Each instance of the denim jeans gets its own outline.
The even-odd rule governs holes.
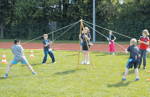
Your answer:
[[[140,60],[139,69],[142,63],[143,60],[143,66],[146,67],[146,63],[147,51],[145,50],[140,50]]]
[[[46,63],[47,59],[48,54],[52,60],[52,63],[55,62],[55,58],[53,52],[48,49],[44,49],[44,55],[43,62],[41,63]]]

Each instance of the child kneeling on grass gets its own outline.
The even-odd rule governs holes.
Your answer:
[[[21,63],[26,65],[31,71],[34,76],[36,73],[33,69],[31,65],[29,63],[24,54],[24,50],[22,46],[20,44],[20,40],[14,40],[14,44],[11,49],[14,56],[14,59],[9,63],[11,64],[8,64],[5,75],[4,74],[4,78],[7,78],[8,76],[8,74],[12,65],[17,64],[18,62],[22,62]]]
[[[129,56],[128,62],[126,66],[124,75],[123,76],[122,80],[126,80],[126,77],[128,74],[129,69],[133,67],[134,66],[135,73],[136,77],[135,81],[138,81],[139,79],[139,74],[138,67],[140,59],[140,51],[138,47],[136,46],[137,44],[137,40],[134,38],[130,40],[130,46],[127,48],[127,52],[131,53],[130,54],[130,58]]]

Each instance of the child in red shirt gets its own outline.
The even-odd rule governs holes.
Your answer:
[[[139,46],[140,50],[140,56],[141,54],[140,60],[139,69],[142,63],[143,60],[143,69],[146,69],[146,59],[147,53],[147,49],[149,45],[149,36],[148,38],[149,34],[149,32],[146,28],[144,31],[143,29],[142,35],[139,40],[140,48]]]

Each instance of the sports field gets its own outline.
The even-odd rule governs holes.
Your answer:
[[[34,53],[35,57],[31,59],[29,56],[30,54],[30,50],[25,50],[25,53],[30,63],[31,63],[38,74],[36,75],[32,75],[24,65],[19,64],[15,66],[13,66],[10,73],[8,78],[6,79],[2,78],[2,77],[5,72],[6,65],[2,64],[0,64],[0,97],[150,97],[150,83],[146,79],[150,78],[150,73],[146,73],[150,67],[149,62],[150,64],[149,55],[148,58],[147,70],[140,69],[140,81],[134,81],[135,76],[133,70],[131,70],[128,77],[127,76],[127,81],[121,81],[122,75],[123,74],[125,65],[127,61],[129,55],[122,54],[118,54],[114,56],[110,55],[106,54],[108,53],[92,52],[91,54],[93,66],[89,65],[77,65],[78,61],[78,52],[70,51],[54,51],[56,57],[57,63],[53,64],[51,64],[49,60],[48,63],[43,65],[41,63],[43,55],[42,50],[34,50]],[[4,50],[7,56],[7,60],[10,61],[13,57],[11,51],[8,49],[2,49],[0,50],[1,54]]]

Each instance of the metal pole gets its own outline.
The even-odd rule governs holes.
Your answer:
[[[96,18],[96,0],[93,0],[93,42],[96,42],[96,35],[95,30]]]

